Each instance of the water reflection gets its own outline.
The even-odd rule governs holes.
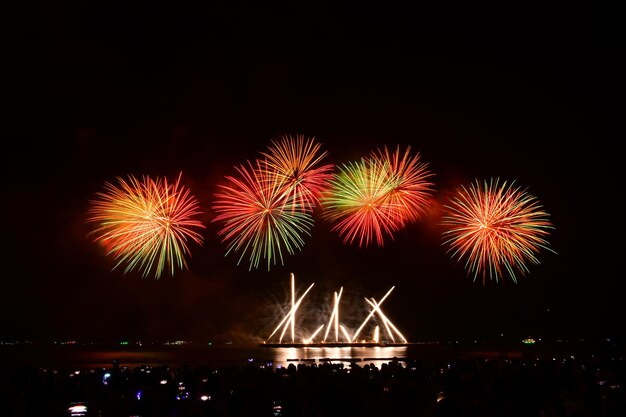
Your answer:
[[[184,365],[205,365],[213,367],[242,366],[251,364],[278,367],[285,367],[292,363],[296,365],[301,364],[341,363],[358,365],[373,364],[378,367],[397,358],[400,362],[406,359],[423,358],[432,354],[426,347],[406,346],[333,347],[262,347],[256,346],[240,346],[166,347],[144,347],[133,349],[126,349],[91,347],[53,348],[44,347],[6,352],[3,356],[4,363],[37,365],[47,367],[65,367],[106,368],[114,364],[131,367],[146,365],[154,366],[165,365],[176,367]],[[449,356],[446,349],[437,346],[436,350],[440,355]]]
[[[339,363],[350,364],[354,363],[360,366],[367,364],[372,364],[378,367],[395,359],[402,360],[406,357],[407,351],[407,346],[381,347],[377,346],[375,347],[297,347],[275,348],[265,348],[266,353],[265,357],[271,358],[275,367],[281,366],[283,367],[288,366],[291,362],[295,365],[300,364]]]

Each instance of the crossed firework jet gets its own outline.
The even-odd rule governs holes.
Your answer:
[[[343,338],[345,343],[351,343],[357,341],[361,332],[370,319],[377,313],[384,326],[387,335],[392,342],[396,344],[396,335],[402,343],[407,343],[407,339],[402,334],[383,312],[381,307],[386,298],[388,297],[395,287],[391,287],[383,297],[378,302],[374,298],[365,300],[372,309],[359,327],[351,337],[344,325],[339,323],[339,306],[343,290],[342,286],[339,292],[334,292],[333,303],[333,308],[327,325],[323,324],[318,327],[309,337],[305,337],[302,341],[303,344],[309,344],[315,342],[322,329],[326,326],[326,330],[323,337],[318,341],[323,343],[328,341],[328,336],[332,327],[334,330],[334,342],[341,342],[340,333]],[[296,301],[295,292],[295,276],[291,272],[291,307],[287,313],[267,339],[268,343],[277,333],[282,326],[282,330],[278,338],[278,343],[282,343],[286,332],[290,328],[291,338],[291,343],[295,343],[295,332],[296,314],[304,298],[313,287],[313,282],[300,297]],[[372,341],[376,343],[380,342],[379,326],[375,326]]]
[[[315,211],[321,208],[321,217],[329,221],[344,243],[365,247],[374,243],[379,246],[408,224],[420,220],[429,210],[434,190],[430,180],[434,175],[418,153],[412,153],[409,146],[402,152],[399,145],[394,152],[384,147],[358,160],[336,166],[321,163],[328,154],[315,139],[297,135],[274,140],[261,158],[235,167],[236,175],[226,175],[214,197],[212,208],[216,215],[211,221],[221,224],[218,235],[226,246],[226,255],[238,253],[238,266],[246,257],[251,271],[265,261],[268,269],[303,247],[313,225]],[[107,183],[91,202],[86,221],[97,225],[89,234],[115,261],[114,269],[124,265],[124,274],[137,268],[144,277],[153,274],[158,279],[165,270],[174,275],[176,269],[186,269],[190,250],[188,243],[203,244],[203,237],[198,231],[206,227],[199,219],[203,213],[197,200],[181,182],[182,172],[174,182],[161,178],[117,178],[117,184]],[[468,274],[485,282],[488,277],[497,281],[506,273],[516,283],[517,273],[528,274],[527,263],[539,264],[538,253],[543,249],[553,252],[546,240],[553,226],[538,199],[513,183],[492,178],[461,186],[443,207],[443,242],[452,258],[464,263]]]

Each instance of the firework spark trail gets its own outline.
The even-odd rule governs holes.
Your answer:
[[[357,330],[354,335],[351,341],[355,341],[358,336],[363,328],[366,324],[371,318],[374,314],[376,310],[372,310],[368,315],[361,325]],[[380,307],[387,297],[388,297],[395,287],[396,286],[392,286],[388,291],[381,299],[377,304]]]
[[[285,325],[281,333],[279,340],[281,343],[287,328],[287,324],[294,321],[295,319],[295,313],[299,307],[302,301],[311,288],[314,286],[314,283],[309,286],[305,292],[295,304],[289,315],[286,317],[288,317],[290,321],[286,324]]]
[[[513,282],[517,283],[516,270],[523,275],[530,273],[526,263],[540,264],[537,255],[542,249],[555,253],[548,245],[546,238],[553,227],[549,220],[549,216],[535,197],[519,187],[514,187],[514,181],[509,186],[505,180],[501,185],[498,178],[486,182],[477,180],[468,187],[462,186],[451,200],[450,204],[444,206],[445,213],[441,224],[447,228],[444,232],[444,244],[449,246],[448,252],[459,261],[465,259],[465,268],[475,281],[480,274],[484,285],[488,276],[497,283],[506,271]]]
[[[292,254],[302,249],[304,242],[302,235],[309,235],[313,222],[311,215],[301,210],[298,203],[284,193],[285,181],[277,176],[268,175],[267,170],[261,168],[261,164],[258,160],[255,166],[248,161],[248,167],[242,165],[236,168],[239,177],[227,176],[228,185],[220,184],[221,192],[217,193],[213,208],[217,214],[213,220],[215,222],[223,222],[223,227],[218,233],[224,242],[228,242],[227,255],[232,252],[241,252],[237,265],[248,252],[249,269],[258,268],[261,259],[266,259],[268,270],[279,261],[283,264],[283,251]],[[298,210],[286,210],[286,207],[296,207]]]
[[[325,325],[323,324],[318,327],[318,328],[309,338],[304,340],[305,343],[310,343],[324,327]]]
[[[181,269],[187,268],[186,257],[190,252],[186,242],[190,240],[198,244],[204,243],[202,237],[194,228],[206,228],[196,217],[202,214],[198,202],[181,183],[182,173],[180,173],[176,181],[170,185],[165,177],[153,179],[145,175],[141,181],[130,174],[127,181],[118,176],[118,186],[106,181],[104,191],[96,193],[96,198],[92,200],[87,222],[96,222],[99,226],[90,233],[96,242],[103,246],[107,251],[107,255],[112,255],[117,262],[113,270],[126,262],[125,273],[137,268],[144,278],[154,271],[155,278],[159,278],[166,268],[173,276],[176,265]]]
[[[391,340],[395,343],[395,339],[392,332],[388,322],[387,321],[379,308],[376,307],[379,305],[374,302],[373,304],[369,299],[366,298],[365,301],[373,307],[373,312],[378,313],[387,331],[387,333]]]
[[[339,344],[340,340],[340,334],[349,343],[354,342],[365,325],[374,314],[378,314],[392,342],[395,343],[394,333],[402,339],[404,343],[408,343],[406,339],[402,334],[383,312],[381,308],[382,304],[391,293],[395,287],[391,287],[378,303],[374,298],[369,299],[365,298],[366,301],[372,308],[368,316],[364,321],[352,338],[348,330],[339,320],[339,308],[340,302],[343,292],[343,287],[338,291],[333,292],[333,305],[328,324],[322,324],[307,338],[302,338],[302,343],[307,344],[312,343],[316,337],[326,326],[326,330],[324,336],[320,339],[320,343],[326,343],[331,328],[334,328],[335,337],[334,342]],[[299,308],[303,300],[314,284],[311,284],[300,298],[294,304],[295,296],[295,279],[293,274],[291,274],[292,291],[291,304],[291,308],[283,317],[278,325],[264,343],[267,343],[278,331],[282,326],[282,331],[280,335],[278,343],[282,343],[285,334],[290,326],[295,320],[295,313]],[[378,343],[380,338],[379,335],[379,326],[375,326],[373,340]],[[292,339],[292,343],[295,343],[295,333]]]
[[[335,291],[334,295],[335,303],[335,314],[334,321],[335,341],[338,342],[339,340],[338,328],[339,326],[339,309],[340,295],[338,295]],[[341,290],[343,289],[342,287]]]
[[[347,330],[343,325],[339,325],[341,331],[347,342],[350,342],[351,340],[351,338]],[[339,341],[338,338],[337,341]]]
[[[343,290],[343,286],[340,289],[339,295],[334,291],[334,301],[333,308],[325,334],[323,339],[324,343],[327,339],[329,331],[334,324],[335,336],[335,341],[338,341],[338,327],[339,303]]]
[[[291,325],[291,330],[292,344],[295,340],[295,330],[294,332],[295,326],[295,277],[293,273],[290,274],[291,280],[291,319],[290,317]]]
[[[374,309],[378,313],[382,320],[387,330],[389,335],[393,342],[395,342],[395,340],[390,329],[391,327],[396,334],[402,338],[403,343],[408,343],[406,339],[393,323],[388,319],[384,313],[383,313],[379,303],[378,304],[374,298],[372,298],[371,301],[367,299],[366,300]]]
[[[291,136],[285,135],[278,141],[274,140],[268,148],[268,152],[261,152],[265,158],[264,162],[269,175],[276,175],[285,185],[284,193],[287,199],[292,202],[291,209],[296,210],[313,211],[314,207],[320,204],[319,198],[326,189],[332,176],[333,164],[319,165],[327,155],[327,151],[321,152],[321,144],[315,142],[315,138],[306,138],[302,135]]]
[[[279,324],[267,339],[267,340],[271,339],[273,335],[277,332],[279,328],[285,324],[282,332],[280,338],[280,342],[282,342],[282,339],[290,322],[289,320],[294,316],[295,312],[299,307],[301,303],[304,298],[314,285],[314,283],[312,283],[298,300],[293,307],[281,321]]]

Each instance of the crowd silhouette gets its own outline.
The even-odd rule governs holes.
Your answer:
[[[277,417],[368,416],[539,417],[614,417],[626,415],[624,357],[578,359],[573,357],[516,359],[498,357],[488,358],[455,359],[450,361],[411,361],[394,359],[381,365],[331,362],[315,364],[292,363],[285,367],[251,361],[241,365],[216,368],[198,365],[184,365],[175,367],[139,365],[132,367],[122,366],[114,362],[109,368],[50,368],[22,366],[3,366],[0,370],[0,415],[13,417],[30,416],[116,416],[170,417],[234,416]]]

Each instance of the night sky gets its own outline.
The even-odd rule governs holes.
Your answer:
[[[281,5],[221,5],[216,2],[133,2],[72,2],[12,7],[3,26],[2,127],[3,145],[3,263],[0,296],[0,339],[63,340],[248,340],[268,336],[279,319],[277,306],[288,302],[289,274],[293,272],[300,292],[315,281],[309,307],[323,305],[341,286],[357,317],[364,297],[380,298],[392,285],[396,287],[382,308],[409,340],[490,338],[503,334],[513,337],[624,337],[624,327],[616,319],[625,315],[623,266],[624,202],[622,140],[623,96],[618,96],[624,51],[625,8],[612,9],[597,2],[573,6],[457,7],[368,5],[337,6],[332,2],[273,2]],[[338,164],[356,160],[381,146],[410,145],[434,173],[436,203],[426,218],[405,228],[383,247],[360,248],[344,244],[319,215],[302,251],[285,258],[285,265],[248,271],[248,265],[225,253],[210,206],[218,184],[240,164],[259,157],[272,140],[286,134],[314,136],[328,153],[327,162]],[[129,174],[175,177],[180,171],[204,211],[204,245],[192,245],[188,270],[156,279],[111,269],[114,261],[87,237],[89,200],[108,182]],[[442,246],[439,204],[460,185],[492,176],[514,181],[540,200],[555,227],[548,239],[555,254],[545,251],[519,282],[474,282]]]

